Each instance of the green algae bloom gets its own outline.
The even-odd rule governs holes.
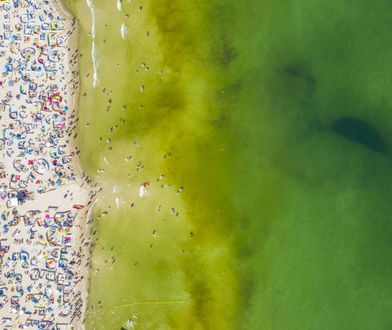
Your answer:
[[[88,2],[67,0],[68,5],[80,22],[80,69],[81,85],[77,141],[84,170],[104,189],[95,206],[94,219],[96,228],[87,322],[88,329],[118,329],[122,326],[149,329],[387,329],[391,326],[391,244],[392,228],[390,224],[392,179],[390,92],[392,66],[389,62],[392,8],[389,1],[295,1],[141,0],[112,2],[103,0]]]

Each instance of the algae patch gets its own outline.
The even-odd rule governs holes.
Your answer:
[[[87,323],[89,328],[104,329],[120,327],[131,315],[137,318],[135,322],[144,328],[168,327],[174,329],[190,328],[199,329],[228,329],[237,322],[238,286],[237,270],[234,255],[236,238],[230,231],[228,225],[235,214],[225,193],[228,183],[227,164],[228,156],[224,151],[227,141],[224,132],[212,123],[223,116],[222,102],[222,90],[225,85],[225,68],[231,55],[230,47],[222,53],[206,35],[215,30],[214,41],[221,40],[219,29],[207,16],[214,6],[211,2],[147,1],[122,2],[120,12],[114,3],[99,1],[92,2],[95,26],[94,36],[97,71],[99,82],[94,89],[91,54],[91,13],[83,2],[77,1],[71,5],[81,22],[80,46],[81,84],[78,145],[84,170],[104,188],[94,215],[97,230],[91,273],[89,306]],[[148,186],[149,196],[142,199],[137,194],[142,183]],[[120,33],[126,25],[127,37]]]

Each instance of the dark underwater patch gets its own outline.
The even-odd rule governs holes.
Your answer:
[[[316,84],[316,80],[314,78],[303,66],[299,65],[291,65],[287,67],[286,67],[285,71],[288,76],[298,79],[299,78],[304,80],[312,91],[314,90]]]
[[[353,142],[360,144],[365,147],[379,153],[385,153],[388,151],[388,147],[386,143],[382,137],[376,129],[362,120],[350,117],[343,117],[334,121],[332,124],[331,130],[336,134]]]

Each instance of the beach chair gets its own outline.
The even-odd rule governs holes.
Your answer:
[[[54,271],[46,271],[45,278],[47,280],[51,282],[54,282],[56,279],[56,272]]]
[[[41,277],[41,273],[39,268],[34,268],[30,270],[30,272],[29,276],[31,280],[36,281]]]

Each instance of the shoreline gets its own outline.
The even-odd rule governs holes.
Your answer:
[[[85,184],[90,196],[92,195],[95,197],[90,197],[86,214],[83,218],[80,219],[80,232],[89,239],[93,239],[90,233],[92,222],[92,216],[94,204],[99,200],[99,190],[96,183],[94,189],[85,176],[84,176],[80,159],[78,155],[78,147],[76,144],[76,136],[78,132],[78,126],[77,124],[72,133],[73,137],[69,143],[69,149],[77,151],[73,159],[73,164],[77,170],[76,172],[79,176],[79,180]],[[79,54],[79,31],[80,27],[77,19],[66,7],[61,0],[55,0],[54,2],[55,6],[59,13],[63,14],[67,19],[75,24],[74,28],[69,36],[69,44],[70,50],[67,54],[73,53],[77,50]],[[85,279],[82,289],[82,298],[84,301],[84,307],[82,311],[82,314],[77,325],[77,329],[85,329],[85,321],[87,312],[91,272],[89,268],[85,267],[83,270],[83,275]],[[68,92],[71,96],[73,92],[75,96],[70,98],[71,102],[71,109],[75,109],[75,113],[78,114],[80,110],[78,107],[80,98],[80,84],[79,57],[75,64],[70,65],[74,71],[76,70],[77,87],[74,91],[70,88],[71,84],[68,84]],[[83,260],[88,262],[92,255],[91,249],[85,252],[86,256]],[[81,247],[82,245],[80,238],[77,243]]]

